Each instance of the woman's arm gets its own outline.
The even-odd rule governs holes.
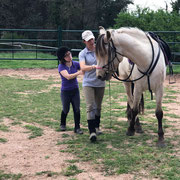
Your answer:
[[[96,69],[96,65],[87,65],[86,66],[85,61],[81,61],[80,64],[81,70],[84,71],[90,71],[94,69]]]
[[[82,71],[80,70],[75,73],[71,74],[69,74],[67,70],[63,70],[60,72],[62,76],[68,80],[74,79],[75,78],[79,75],[82,75]]]

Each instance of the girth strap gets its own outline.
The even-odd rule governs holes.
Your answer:
[[[153,100],[153,93],[151,89],[150,82],[150,76],[153,71],[155,68],[159,59],[160,55],[160,47],[158,43],[158,46],[159,48],[157,57],[156,58],[155,63],[154,60],[154,49],[152,43],[152,42],[149,37],[150,36],[147,36],[150,42],[152,49],[153,54],[152,52],[153,56],[152,54],[152,61],[147,71],[145,72],[143,72],[139,69],[138,68],[139,72],[140,72],[144,75],[148,76],[147,77],[148,84],[148,88],[151,94],[151,100]],[[154,64],[152,63],[154,62]]]

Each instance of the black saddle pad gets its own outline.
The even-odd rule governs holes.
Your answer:
[[[171,51],[169,45],[159,36],[152,32],[149,32],[149,34],[154,40],[158,42],[163,52],[165,57],[166,65],[170,63],[171,59]]]

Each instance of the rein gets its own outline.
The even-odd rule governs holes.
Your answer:
[[[113,72],[112,75],[115,78],[120,81],[127,82],[134,82],[139,80],[146,76],[147,76],[148,84],[148,88],[151,94],[151,101],[153,98],[153,94],[150,85],[150,76],[153,71],[155,68],[159,59],[160,55],[160,47],[158,43],[158,54],[154,63],[154,48],[151,40],[149,36],[146,34],[147,37],[150,43],[152,50],[152,60],[150,65],[146,72],[142,72],[138,67],[139,72],[143,75],[138,78],[133,80],[129,80],[130,76],[131,77],[134,67],[134,63],[133,63],[129,76],[125,79],[120,79],[118,76],[116,71],[111,70]],[[110,71],[110,65],[112,66],[114,59],[117,58],[120,64],[120,61],[116,54],[118,54],[122,56],[125,56],[120,53],[116,51],[116,47],[115,47],[112,39],[111,38],[112,47],[109,42],[108,45],[108,63],[102,67],[97,67],[97,69],[102,69],[107,68],[108,72]],[[112,52],[115,54],[114,57],[114,58],[111,58]]]
[[[114,63],[115,57],[117,59],[119,63],[121,62],[117,56],[118,53],[119,55],[124,56],[122,54],[116,51],[116,47],[115,47],[112,39],[110,40],[111,44],[110,43],[106,43],[108,44],[108,63],[102,67],[97,67],[97,69],[105,69],[105,67],[108,71],[108,72],[112,71],[113,73],[116,72],[112,69],[116,69],[114,67],[113,61]],[[111,52],[115,53],[114,54],[114,57],[112,57],[112,53]],[[111,67],[112,70],[110,70],[110,65]],[[112,46],[110,45],[112,44]]]

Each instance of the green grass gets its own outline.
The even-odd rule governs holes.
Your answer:
[[[0,180],[8,180],[6,179],[15,180],[19,180],[21,178],[22,174],[16,174],[18,175],[14,174],[10,174],[4,173],[5,172],[0,170]]]
[[[166,137],[166,141],[167,147],[163,149],[159,149],[155,146],[157,139],[157,120],[149,116],[149,114],[154,114],[155,102],[150,100],[150,96],[148,92],[145,95],[145,115],[140,117],[145,134],[140,135],[136,134],[134,137],[125,136],[128,125],[127,121],[121,121],[121,119],[126,117],[125,111],[127,106],[120,106],[118,102],[125,102],[126,98],[122,83],[111,82],[111,98],[109,98],[109,85],[107,82],[105,94],[103,101],[102,118],[102,125],[104,130],[104,134],[98,137],[98,141],[93,144],[89,142],[87,128],[83,128],[85,134],[81,136],[68,135],[69,130],[73,132],[73,118],[72,107],[67,120],[68,132],[63,133],[61,142],[57,142],[57,146],[63,144],[67,144],[67,149],[61,149],[61,152],[69,152],[75,155],[81,161],[91,161],[101,167],[101,171],[105,172],[108,175],[128,173],[133,174],[140,179],[145,176],[139,172],[144,171],[148,172],[148,177],[160,177],[163,179],[178,179],[180,172],[180,167],[178,166],[179,158],[175,156],[177,149],[171,142],[176,140],[180,145],[180,139],[179,135],[175,137]],[[29,123],[25,127],[30,134],[29,138],[35,138],[39,136],[43,136],[43,128],[37,128],[38,124],[42,126],[47,126],[57,131],[59,130],[59,123],[60,113],[62,108],[59,96],[59,88],[55,87],[48,91],[44,91],[54,83],[52,79],[44,80],[31,80],[19,79],[14,77],[0,76],[0,130],[8,133],[8,127],[3,124],[3,120],[5,117],[14,120],[13,126],[20,124],[23,122]],[[81,95],[81,124],[85,127],[87,127],[85,104],[84,98]],[[64,170],[64,176],[73,176],[76,174],[82,172],[75,166],[69,166],[69,168]],[[171,92],[169,89],[165,89],[165,97],[166,101],[170,101],[169,96]],[[168,124],[167,120],[163,123],[166,133],[166,129],[173,129]],[[178,120],[177,115],[167,114],[164,116],[170,116]],[[173,97],[176,97],[177,92],[173,92]],[[80,90],[82,95],[82,87],[80,82]],[[110,109],[110,101],[111,103],[111,112]]]
[[[58,62],[57,60],[0,60],[0,68],[10,68],[14,69],[23,68],[57,68]],[[27,53],[23,52],[25,53],[20,52],[22,53],[16,53],[14,54],[14,58],[20,59],[24,58],[29,59],[34,59],[36,58],[36,54],[34,53]],[[38,58],[41,59],[46,59],[44,58],[51,59],[55,59],[56,57],[56,56],[46,53],[38,53]],[[12,58],[12,54],[10,53],[0,53],[0,58]]]
[[[32,133],[31,134],[29,137],[29,139],[35,138],[39,136],[42,136],[43,134],[43,130],[42,129],[35,126],[30,125],[26,125],[25,128],[31,131],[28,133]]]
[[[178,180],[180,177],[180,158],[176,155],[180,150],[180,135],[176,134],[175,136],[166,135],[166,131],[176,132],[176,123],[179,119],[179,115],[170,113],[167,108],[163,107],[164,111],[164,119],[163,124],[165,132],[166,147],[161,149],[156,147],[157,137],[157,121],[154,116],[155,106],[155,100],[151,101],[149,92],[145,92],[145,115],[140,115],[140,120],[143,126],[144,134],[136,134],[132,137],[125,136],[128,124],[125,120],[126,116],[125,111],[127,107],[118,105],[127,100],[122,83],[116,82],[106,83],[105,95],[103,100],[101,125],[105,134],[98,136],[98,141],[94,143],[90,143],[89,139],[89,134],[87,128],[85,97],[81,96],[81,122],[84,133],[82,136],[69,135],[68,131],[73,131],[74,122],[73,119],[72,107],[68,115],[67,122],[67,132],[61,134],[62,138],[60,142],[58,139],[56,146],[64,144],[66,148],[59,150],[62,152],[68,152],[73,154],[77,157],[75,161],[69,161],[70,165],[61,172],[42,171],[36,174],[39,175],[45,174],[48,176],[56,176],[60,173],[73,179],[73,176],[75,176],[83,171],[76,166],[76,162],[80,163],[84,161],[93,163],[102,173],[108,176],[122,174],[126,173],[133,174],[135,179],[151,179],[156,178],[168,180]],[[59,95],[59,87],[54,87],[47,91],[48,87],[54,84],[53,77],[46,80],[37,80],[20,79],[17,77],[0,76],[0,132],[9,133],[9,127],[3,124],[3,119],[6,118],[13,120],[12,126],[21,125],[25,122],[29,124],[23,127],[27,129],[30,134],[29,138],[35,138],[39,136],[43,136],[43,126],[46,126],[59,132],[59,119],[62,108]],[[180,105],[176,98],[179,91],[173,91],[170,85],[165,91],[163,103],[171,103],[175,106]],[[27,67],[31,67],[30,62],[24,61],[17,61],[22,63],[21,65],[18,63],[15,68],[22,66]],[[0,171],[0,179],[12,179],[12,176]],[[174,126],[170,125],[168,118],[174,118]],[[0,138],[0,143],[5,143],[6,139]],[[82,89],[82,85],[80,82],[80,92],[83,96]],[[42,65],[38,60],[39,68]],[[6,65],[12,66],[11,62]],[[49,159],[48,155],[44,158]],[[42,126],[39,129],[38,125]]]
[[[83,172],[82,170],[78,169],[79,168],[75,165],[70,165],[62,172],[64,176],[73,176]]]
[[[50,171],[43,171],[41,172],[37,172],[36,175],[38,176],[46,174],[48,176],[46,177],[51,177],[58,176],[59,173]]]
[[[4,138],[0,138],[0,143],[6,143],[8,140]]]
[[[9,130],[7,126],[3,124],[0,124],[0,131],[8,132]]]

